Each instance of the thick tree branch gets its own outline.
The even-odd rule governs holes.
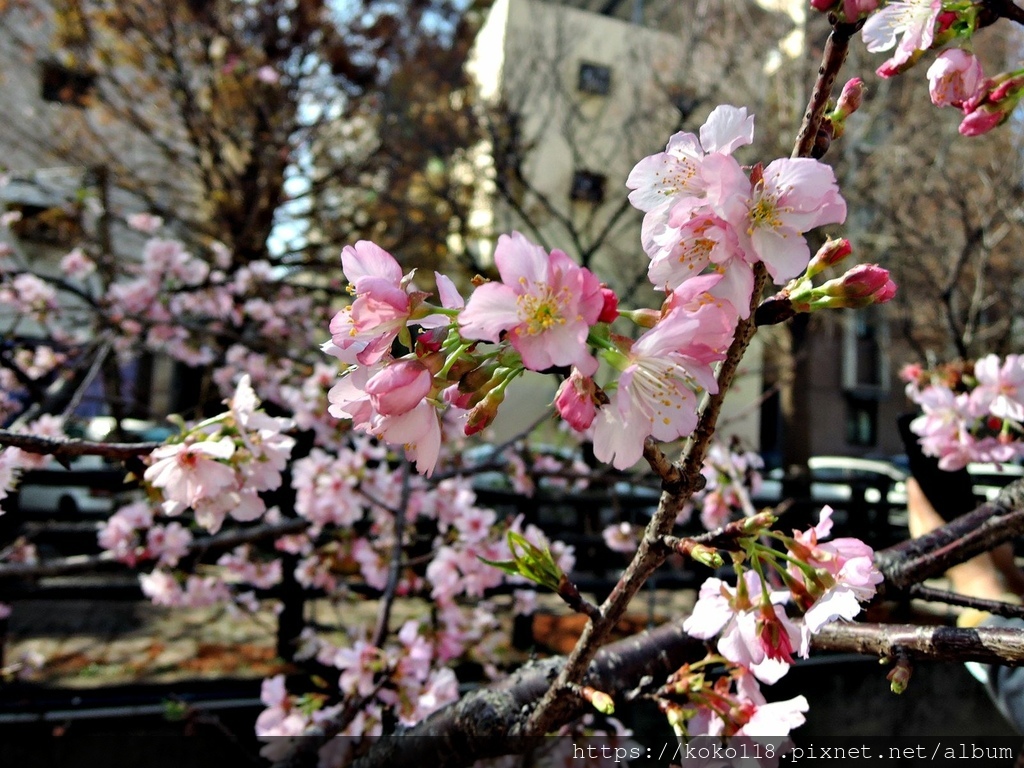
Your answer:
[[[1019,480],[1006,487],[994,501],[982,505],[974,510],[921,537],[903,542],[876,553],[875,562],[886,577],[885,590],[904,590],[927,579],[941,575],[949,568],[1012,538],[1024,534],[1024,481]]]
[[[529,747],[529,741],[512,735],[511,725],[523,721],[525,710],[545,692],[565,659],[558,657],[524,666],[507,680],[464,696],[459,702],[441,710],[417,725],[376,743],[366,756],[356,761],[354,768],[442,766],[470,765],[478,759],[511,753]],[[620,691],[634,689],[645,676],[663,678],[687,661],[701,657],[706,649],[703,643],[682,632],[681,623],[674,623],[609,645],[598,652],[582,682],[599,690]],[[590,706],[575,698],[570,710],[577,716]]]
[[[992,627],[962,628],[939,626],[880,624],[855,624],[836,622],[825,626],[811,638],[814,650],[848,652],[892,658],[902,654],[911,658],[938,661],[972,661],[1013,666],[1024,665],[1024,646],[1021,630]]]

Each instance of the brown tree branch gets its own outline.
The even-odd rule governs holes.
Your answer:
[[[30,453],[53,456],[59,460],[89,455],[95,455],[117,460],[124,460],[149,454],[163,443],[153,442],[125,443],[114,443],[91,441],[74,438],[51,438],[0,429],[0,446],[16,447]]]
[[[883,624],[859,624],[836,622],[825,626],[811,638],[814,650],[849,652],[891,658],[902,655],[915,659],[924,659],[936,661],[971,661],[1012,666],[1024,665],[1024,635],[1020,629],[990,627],[964,628],[933,626]]]
[[[527,748],[530,741],[512,733],[512,724],[523,721],[525,709],[542,696],[565,659],[557,657],[524,666],[508,679],[489,688],[474,691],[415,726],[374,744],[366,755],[355,762],[354,768],[442,766],[469,765],[478,759],[512,753]],[[599,651],[582,682],[602,691],[621,691],[634,689],[646,675],[661,679],[686,662],[701,657],[705,651],[704,643],[685,634],[677,622],[611,644]],[[577,715],[587,710],[588,705],[575,697],[570,710]],[[321,733],[311,737],[321,744],[325,741]],[[289,761],[288,766],[313,764]]]
[[[908,594],[915,598],[932,602],[940,602],[952,605],[971,608],[1005,617],[1024,618],[1024,606],[995,600],[972,597],[944,590],[928,587],[917,583],[908,589]]]
[[[838,74],[846,60],[851,39],[862,26],[863,21],[851,24],[834,21],[832,30],[826,43],[818,73],[806,111],[791,156],[795,158],[811,157],[814,150],[817,137]]]
[[[85,572],[117,564],[127,566],[115,558],[112,552],[106,551],[96,555],[78,555],[32,563],[12,563],[0,564],[0,580],[48,577]],[[191,554],[215,550],[230,549],[240,545],[303,532],[309,525],[309,521],[304,519],[292,519],[282,522],[224,531],[215,535],[194,539],[185,550]]]
[[[941,575],[949,568],[1024,533],[1024,481],[1018,480],[1004,488],[997,498],[921,537],[908,540],[876,553],[875,562],[884,575],[886,590],[902,591],[929,578]]]

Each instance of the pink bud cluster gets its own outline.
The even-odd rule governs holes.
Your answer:
[[[1020,69],[985,78],[980,60],[968,49],[973,35],[979,27],[980,4],[944,2],[940,0],[906,0],[888,3],[870,16],[864,25],[862,34],[868,50],[874,52],[895,48],[895,53],[877,69],[877,75],[888,78],[904,72],[920,60],[924,52],[951,44],[965,46],[947,48],[941,51],[927,70],[930,98],[936,106],[958,108],[965,114],[958,131],[964,136],[977,136],[988,132],[1006,121],[1024,96],[1024,70]]]
[[[895,297],[897,287],[887,270],[875,264],[862,264],[854,266],[841,276],[827,281],[817,286],[813,285],[812,278],[827,268],[838,263],[853,251],[847,239],[827,240],[810,262],[804,274],[789,283],[783,291],[795,311],[808,313],[825,309],[849,308],[854,309],[887,302]]]
[[[942,470],[957,470],[974,461],[1000,463],[1011,461],[1024,456],[1024,390],[1024,356],[1010,354],[1004,358],[992,354],[975,361],[928,371],[918,366],[907,366],[902,374],[907,383],[906,392],[908,397],[921,408],[922,414],[911,423],[911,430],[919,436],[921,447],[925,455],[937,457]]]

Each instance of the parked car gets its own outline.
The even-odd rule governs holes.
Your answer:
[[[885,498],[891,507],[905,507],[907,499],[905,482],[908,476],[907,472],[894,464],[886,461],[837,456],[818,456],[809,458],[809,468],[811,475],[811,498],[815,503],[844,505],[852,500],[855,487],[864,487],[864,500],[870,504],[878,504],[885,493]],[[783,500],[783,485],[784,469],[776,468],[768,472],[763,479],[759,490],[752,496],[755,504],[762,505],[777,504]]]
[[[971,463],[966,468],[972,480],[973,490],[977,498],[982,501],[990,501],[996,498],[1002,489],[1014,481],[1024,477],[1024,466],[1008,463],[1001,464],[985,463]]]
[[[18,486],[18,506],[21,511],[40,514],[56,514],[62,517],[75,517],[81,515],[104,517],[111,514],[128,488],[125,484],[126,471],[121,462],[107,460],[100,456],[87,455],[73,459],[68,469],[53,461],[46,467],[26,472]],[[129,442],[160,442],[174,431],[169,427],[156,422],[125,418],[122,422],[122,440]],[[110,437],[115,421],[109,417],[97,417],[68,432],[89,440],[102,441]]]
[[[41,514],[56,514],[62,517],[73,517],[84,514],[90,516],[107,516],[115,510],[116,495],[124,490],[125,470],[119,463],[108,463],[100,456],[83,456],[72,461],[69,470],[54,462],[50,467],[27,471],[17,487],[18,508],[22,512]]]

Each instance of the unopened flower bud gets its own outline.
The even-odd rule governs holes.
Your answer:
[[[493,389],[477,404],[468,413],[464,433],[468,436],[478,433],[491,424],[496,416],[499,408],[505,398],[505,386],[498,386]]]
[[[618,298],[612,289],[602,285],[601,290],[602,297],[604,301],[600,315],[598,317],[598,322],[609,323],[613,322],[619,316],[618,307]]]
[[[827,116],[832,127],[832,138],[838,139],[844,134],[846,119],[859,108],[862,102],[864,89],[863,81],[859,78],[853,78],[846,83],[835,107]]]
[[[580,695],[602,714],[611,715],[615,713],[614,702],[612,698],[609,694],[595,689],[589,686],[581,686],[580,691]]]
[[[471,408],[471,403],[474,393],[470,392],[461,392],[457,384],[453,384],[442,391],[442,400],[453,407],[465,410]]]
[[[710,568],[716,569],[724,566],[724,561],[720,553],[713,548],[698,544],[690,550],[689,554],[692,559]]]
[[[1012,73],[1004,73],[986,81],[979,86],[974,96],[962,104],[962,108],[966,115],[959,127],[959,132],[966,136],[976,136],[988,132],[1006,120],[1024,95],[1024,70],[1018,70]]]
[[[422,331],[416,338],[416,353],[421,356],[428,353],[439,353],[448,334],[448,328],[436,328]]]
[[[823,309],[848,308],[858,308],[887,302],[895,296],[897,287],[890,277],[888,271],[874,264],[862,264],[854,267],[841,277],[827,282],[817,287],[802,290],[790,296],[795,312],[811,312]]]
[[[470,393],[487,392],[488,386],[493,380],[498,366],[494,361],[488,361],[468,370],[463,370],[457,378],[460,391]],[[449,374],[449,381],[454,378]],[[459,366],[460,360],[453,369]]]
[[[387,365],[367,381],[365,389],[375,410],[380,414],[397,416],[406,413],[422,402],[428,395],[432,387],[432,373],[417,359],[400,359]]]
[[[880,0],[810,0],[811,8],[823,13],[835,12],[851,23],[875,10],[878,6]]]
[[[591,426],[596,415],[596,386],[592,379],[581,374],[577,369],[573,368],[570,377],[563,381],[556,394],[554,404],[561,418],[575,430],[579,432],[584,432]]]
[[[829,238],[817,252],[809,263],[805,273],[805,277],[812,278],[827,268],[839,263],[852,253],[852,246],[846,238],[834,239]]]
[[[890,689],[895,694],[902,694],[908,686],[912,673],[912,668],[908,659],[904,658],[899,658],[894,667],[886,677],[890,682]]]
[[[854,267],[840,278],[838,295],[855,300],[867,300],[865,304],[876,303],[883,303],[890,300],[895,295],[896,287],[889,275],[889,271],[874,264],[862,264]]]
[[[718,568],[724,566],[724,560],[717,550],[713,548],[696,542],[691,538],[687,538],[679,541],[675,547],[676,552],[684,557],[688,557],[710,568]]]
[[[864,84],[862,78],[851,78],[844,86],[836,106],[836,111],[842,114],[845,118],[857,111],[860,107],[862,103],[864,91]]]
[[[658,323],[662,316],[660,311],[648,308],[640,308],[642,309],[629,310],[618,313],[628,318],[636,325],[643,328],[652,328]]]
[[[744,533],[753,534],[759,534],[772,526],[778,520],[777,516],[769,512],[762,512],[746,518],[741,521],[741,527]]]

